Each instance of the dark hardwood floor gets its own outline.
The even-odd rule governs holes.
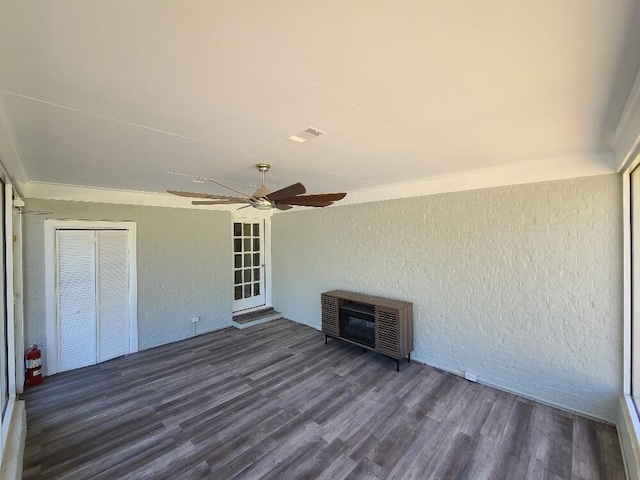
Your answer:
[[[393,360],[334,339],[325,345],[322,333],[284,319],[242,330],[232,328],[134,354],[90,367],[53,376],[26,392],[28,432],[24,462],[24,478],[115,479],[169,478],[254,479],[534,479],[625,479],[615,427],[567,413],[448,374],[422,364],[403,362],[398,374]]]

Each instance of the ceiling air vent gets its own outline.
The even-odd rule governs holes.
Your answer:
[[[327,133],[318,129],[310,126],[305,129],[298,132],[286,138],[292,141],[299,143],[302,143],[327,134]]]
[[[317,137],[321,136],[326,134],[327,133],[313,127],[309,127],[303,131],[305,132],[303,133]]]

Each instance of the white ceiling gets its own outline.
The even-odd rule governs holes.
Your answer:
[[[273,190],[301,180],[310,193],[356,190],[542,159],[559,159],[607,149],[639,62],[640,54],[630,43],[630,26],[638,3],[633,0],[601,0],[315,1],[189,1],[71,0],[31,2],[4,0],[0,20],[0,88],[19,158],[30,181],[161,192],[169,188],[226,193],[214,185],[194,185],[186,178],[166,174],[170,171],[214,178],[251,193],[259,178],[254,163],[272,163],[267,183]],[[285,139],[310,125],[329,133],[302,145]]]

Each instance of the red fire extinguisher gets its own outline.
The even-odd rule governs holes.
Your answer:
[[[27,349],[25,353],[26,379],[26,385],[29,386],[40,384],[42,382],[41,351],[35,343]]]

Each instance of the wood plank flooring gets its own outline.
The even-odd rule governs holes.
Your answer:
[[[144,479],[348,479],[625,479],[615,427],[576,416],[454,376],[424,365],[404,362],[397,374],[393,360],[334,339],[325,346],[323,335],[314,329],[283,319],[242,330],[232,328],[149,350],[90,367],[49,377],[39,386],[28,389],[26,396],[28,431],[24,462],[24,479]]]

